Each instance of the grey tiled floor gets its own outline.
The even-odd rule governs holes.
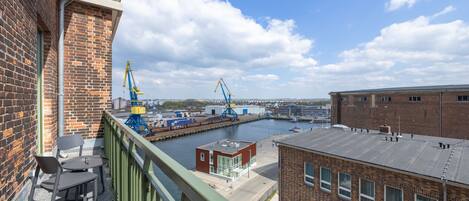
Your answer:
[[[104,167],[105,192],[97,197],[99,201],[110,201],[114,200],[111,187],[111,179],[109,174],[109,170],[106,163]],[[47,201],[51,200],[52,193],[45,190],[41,188],[36,188],[34,196],[34,201]],[[92,149],[86,150],[84,149],[82,155],[103,155],[103,149]],[[78,151],[71,152],[65,152],[68,158],[61,158],[58,160],[66,160],[78,156]],[[67,200],[71,200],[75,200],[75,189],[70,190]],[[59,193],[56,199],[60,201],[66,200],[65,198],[65,191]],[[92,192],[93,186],[89,184],[88,189],[88,200],[92,200]],[[99,194],[102,190],[101,189],[100,182],[98,182],[98,190]],[[94,169],[93,172],[99,175],[99,169]],[[42,179],[44,180],[48,178],[48,174]],[[78,198],[78,200],[83,200],[82,198]]]

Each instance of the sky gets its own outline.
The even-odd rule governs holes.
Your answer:
[[[124,11],[113,44],[113,97],[128,97],[128,92],[122,85],[126,60],[131,62],[137,84],[144,93],[143,98],[181,99],[192,98],[222,98],[222,94],[213,92],[218,79],[223,77],[235,98],[326,98],[329,92],[334,91],[389,87],[458,84],[469,84],[469,1],[421,0],[380,0],[341,1],[299,0],[292,1],[276,0],[233,0],[229,1],[211,0],[123,0]]]

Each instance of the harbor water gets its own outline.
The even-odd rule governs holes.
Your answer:
[[[297,126],[303,130],[310,130],[316,128],[329,126],[329,124],[313,124],[306,122],[294,122],[283,120],[264,119],[266,120],[261,120],[223,128],[208,131],[192,135],[162,141],[154,142],[155,145],[185,167],[191,170],[195,169],[195,149],[199,146],[223,139],[241,140],[250,141],[258,141],[276,135],[291,133],[290,129]],[[165,185],[170,193],[174,196],[178,197],[180,196],[180,192],[177,188],[166,176],[162,174],[160,170],[154,169],[157,175]]]

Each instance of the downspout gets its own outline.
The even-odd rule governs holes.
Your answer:
[[[63,136],[64,132],[64,18],[65,8],[66,4],[70,1],[66,0],[60,0],[59,13],[59,30],[58,53],[58,137],[59,137]]]
[[[447,201],[447,188],[446,183],[447,183],[446,179],[443,179],[442,183],[443,191],[443,201]]]
[[[440,116],[439,121],[440,119],[439,125],[440,123],[440,128],[438,129],[440,129],[439,133],[440,131],[440,137],[443,137],[443,133],[442,132],[443,128],[442,125],[443,127],[442,122],[442,111],[443,113],[442,108],[443,108],[442,104],[442,100],[443,92],[440,92],[439,96],[440,95],[439,99],[440,98],[439,102],[441,103],[439,105],[440,109],[439,107],[440,111]]]

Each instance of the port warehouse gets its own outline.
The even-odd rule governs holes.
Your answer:
[[[233,109],[238,115],[246,115],[250,114],[257,115],[261,115],[265,114],[265,107],[263,107],[255,105],[236,105],[238,106],[234,106]],[[205,114],[214,115],[220,115],[225,111],[226,107],[227,106],[221,105],[209,105],[205,107],[205,111],[204,112]]]
[[[332,104],[332,111],[331,118],[333,124],[343,124],[350,127],[361,128],[376,129],[380,126],[385,124],[391,126],[392,130],[396,132],[399,131],[427,135],[452,138],[469,139],[469,85],[445,85],[441,86],[432,86],[410,87],[391,88],[333,92],[330,93]]]
[[[330,115],[331,110],[331,106],[332,105],[328,104],[325,106],[314,106],[302,105],[291,104],[287,105],[282,105],[278,106],[276,113],[280,115],[287,116],[306,116],[325,117],[329,117]]]
[[[214,175],[231,180],[234,180],[246,173],[251,166],[255,165],[256,161],[256,143],[254,142],[237,140],[229,140],[225,139],[200,146],[196,149],[196,170],[205,173]]]
[[[281,201],[312,200],[318,201],[323,200],[402,200],[435,201],[440,200],[465,201],[469,200],[469,142],[466,140],[419,135],[402,134],[398,136],[371,131],[332,128],[328,129],[318,129],[276,141],[279,151],[279,195]]]

